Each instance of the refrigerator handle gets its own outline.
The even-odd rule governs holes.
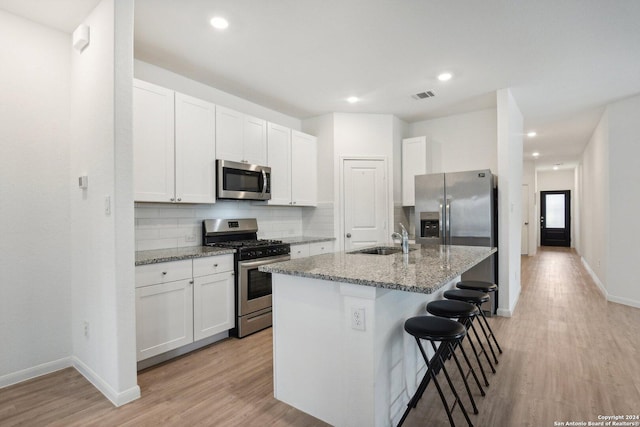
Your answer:
[[[445,231],[446,241],[445,239],[447,245],[451,245],[451,199],[446,199],[445,204]]]
[[[439,230],[440,244],[445,246],[446,242],[446,214],[444,204],[444,200],[440,198],[439,203]]]

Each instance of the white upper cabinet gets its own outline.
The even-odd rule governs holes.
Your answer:
[[[175,163],[176,185],[176,201],[192,203],[215,203],[215,105],[180,93],[175,94]]]
[[[272,197],[268,204],[275,205],[317,206],[317,138],[313,136],[278,125],[269,122],[268,127],[268,164],[271,168],[271,191]]]
[[[175,196],[174,157],[174,91],[167,89],[138,80],[134,80],[133,97],[133,146],[134,178],[134,197],[135,201],[160,202],[170,202]]]
[[[272,123],[268,123],[267,141],[268,153],[268,166],[271,167],[271,198],[268,203],[274,205],[287,205],[291,204],[291,129]]]
[[[250,164],[263,165],[267,165],[267,123],[265,120],[245,115],[244,117],[243,124],[244,160]]]
[[[226,160],[262,165],[267,164],[267,128],[265,120],[256,118],[224,107],[217,106],[216,111],[216,158]]]
[[[139,80],[134,80],[133,99],[134,196],[134,201],[153,202],[215,203],[215,106],[210,103]]]
[[[318,184],[317,171],[317,138],[315,137],[298,131],[292,130],[291,139],[291,155],[292,173],[291,171],[292,204],[299,206],[317,206],[317,188]]]
[[[441,154],[439,144],[429,140],[424,136],[403,139],[402,144],[402,206],[415,206],[415,176],[430,173],[438,173],[442,172],[441,163]]]

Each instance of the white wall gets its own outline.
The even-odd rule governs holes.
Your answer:
[[[85,190],[74,189],[70,199],[72,228],[71,239],[71,278],[73,299],[72,334],[75,366],[117,406],[139,397],[140,392],[136,380],[135,347],[134,261],[131,132],[133,9],[132,3],[102,0],[84,21],[90,28],[90,45],[81,53],[73,51],[71,61],[71,148],[69,185],[77,185],[77,176],[86,174],[89,178],[89,188]],[[89,335],[85,336],[83,329],[84,321],[89,323]],[[111,213],[105,211],[106,198],[110,198]]]
[[[576,205],[577,201],[575,182],[576,173],[574,168],[570,169],[537,171],[537,188],[536,199],[541,200],[540,192],[545,191],[549,191],[570,190],[570,210],[571,222],[570,226],[571,242],[571,247],[575,247],[576,224],[575,219],[577,215]],[[540,224],[540,211],[537,209],[535,218],[538,224]],[[538,238],[538,245],[540,243]]]
[[[609,241],[610,245],[607,275],[607,288],[610,300],[640,307],[640,288],[637,268],[639,259],[637,246],[640,238],[640,223],[637,216],[640,211],[640,192],[637,187],[640,182],[640,169],[637,164],[640,154],[640,96],[635,96],[608,106],[609,124],[609,201],[611,208],[609,212]]]
[[[78,190],[69,184],[69,129],[68,124],[70,83],[69,74],[70,36],[4,12],[0,12],[0,149],[0,387],[68,365],[71,352],[71,320],[69,192]]]
[[[527,255],[531,256],[535,255],[537,251],[538,229],[538,225],[536,213],[537,211],[536,178],[535,163],[530,160],[525,160],[523,163],[523,171],[522,184],[528,186],[528,217],[523,211],[523,220],[528,219],[529,224],[526,228],[528,235],[528,246],[526,252]]]
[[[606,282],[606,275],[609,256],[608,255],[610,241],[609,226],[609,172],[610,168],[609,159],[609,127],[608,112],[606,109],[603,115],[582,155],[581,165],[582,173],[582,193],[580,243],[578,249],[585,262],[595,276],[596,283],[603,287]]]
[[[523,153],[523,117],[509,89],[502,89],[497,92],[498,184],[499,244],[499,289],[498,315],[509,316],[513,313],[520,294],[520,266],[522,210],[522,185],[523,167],[522,163]]]
[[[419,136],[427,136],[428,140],[438,143],[441,151],[442,159],[442,172],[449,172],[482,169],[491,169],[494,174],[498,169],[497,146],[497,117],[496,109],[492,108],[483,110],[412,123],[408,127],[408,137]]]
[[[136,78],[152,83],[229,108],[278,124],[297,130],[301,130],[301,120],[297,118],[283,114],[277,111],[262,106],[196,81],[149,63],[144,62],[140,60],[134,60],[134,74]]]

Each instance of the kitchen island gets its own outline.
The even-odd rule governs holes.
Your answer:
[[[395,253],[384,255],[339,252],[267,265],[259,270],[273,273],[274,394],[276,398],[335,426],[388,426],[396,424],[425,372],[425,367],[413,338],[404,333],[403,325],[406,318],[425,313],[426,302],[441,298],[444,291],[453,287],[463,273],[495,252],[495,247],[435,246],[412,246],[409,254]]]

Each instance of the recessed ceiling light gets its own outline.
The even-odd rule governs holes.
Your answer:
[[[359,100],[359,98],[355,96],[351,96],[346,99],[347,101],[348,102],[353,104],[354,103],[358,102]]]
[[[536,136],[538,134],[534,131],[530,131],[532,132],[528,132],[527,135],[528,137],[532,138]]]
[[[217,16],[218,17],[213,17],[210,21],[210,23],[214,28],[222,30],[222,29],[226,29],[229,25],[228,21],[225,18]]]
[[[533,152],[532,155],[533,157],[537,157],[541,154],[538,152]]]
[[[560,168],[556,165],[554,165],[553,168],[553,170],[557,170]]]
[[[443,81],[443,82],[446,81],[450,80],[452,78],[452,74],[447,72],[445,72],[438,75],[438,80]]]

